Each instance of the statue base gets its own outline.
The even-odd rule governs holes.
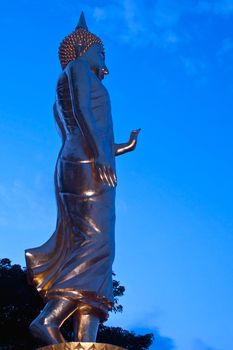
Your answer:
[[[54,345],[50,345],[36,349],[39,350],[126,350],[120,347],[108,344],[101,343],[85,342],[68,342],[66,343],[62,343]]]

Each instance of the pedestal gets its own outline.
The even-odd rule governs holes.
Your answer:
[[[120,347],[108,344],[101,343],[81,342],[67,342],[69,343],[64,343],[42,347],[36,350],[126,350]]]

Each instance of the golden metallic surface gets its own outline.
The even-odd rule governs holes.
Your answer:
[[[101,82],[108,70],[106,66],[102,45],[97,43],[88,47],[87,51],[81,56],[69,62],[63,70],[58,80],[56,90],[56,100],[54,106],[54,116],[62,140],[62,144],[56,164],[54,177],[57,206],[57,224],[54,232],[48,241],[38,247],[26,250],[26,261],[29,280],[33,284],[44,299],[46,304],[39,316],[31,323],[30,328],[31,333],[45,344],[58,344],[64,341],[60,328],[66,319],[73,315],[75,340],[80,341],[95,341],[99,322],[106,320],[114,302],[112,278],[112,266],[115,254],[115,191],[117,183],[115,163],[115,157],[135,149],[139,130],[132,131],[128,142],[121,144],[115,144],[114,138],[110,98],[107,90]],[[85,30],[84,15],[77,30]],[[88,38],[87,45],[92,42]]]
[[[134,150],[136,146],[137,142],[137,138],[139,133],[141,129],[138,129],[133,131],[132,130],[129,141],[127,143],[119,144],[115,144],[115,156],[121,155]]]
[[[101,343],[83,342],[72,342],[68,343],[65,343],[54,345],[43,347],[36,350],[125,350],[121,347],[120,347],[108,344]]]
[[[78,302],[86,302],[106,313],[105,319],[113,301],[112,278],[112,267],[115,251],[114,233],[115,225],[115,162],[113,130],[109,96],[105,87],[88,66],[87,62],[80,59],[75,61],[61,73],[57,86],[57,100],[54,108],[56,121],[63,138],[63,144],[57,160],[55,175],[55,187],[58,210],[57,227],[51,238],[40,247],[26,250],[27,267],[33,283],[41,294],[47,300],[62,297]],[[90,101],[92,107],[90,111],[82,110],[81,106]],[[79,95],[76,94],[76,86],[80,87]]]

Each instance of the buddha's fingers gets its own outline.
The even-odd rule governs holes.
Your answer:
[[[115,173],[116,172],[111,169],[111,177],[114,184],[114,187],[116,187],[117,183],[117,178]]]
[[[115,184],[116,187],[117,184],[117,177],[115,172],[113,170],[112,172],[113,176],[113,180]]]
[[[97,172],[99,177],[102,182],[107,184],[107,185],[111,187],[115,187],[117,182],[116,176],[114,172],[111,168],[111,167],[99,165],[95,168],[97,168]]]
[[[117,184],[117,177],[115,172],[113,172],[114,180],[116,186]]]
[[[133,130],[132,133],[138,135],[141,130],[141,128],[135,130]]]
[[[110,187],[111,185],[111,183],[108,175],[108,171],[106,166],[103,166],[103,172],[105,181]]]
[[[102,182],[106,182],[105,181],[102,169],[100,168],[102,167],[99,167],[97,168],[99,176]]]
[[[113,176],[113,172],[111,168],[109,166],[108,171],[109,179],[112,187],[115,187],[114,177]]]

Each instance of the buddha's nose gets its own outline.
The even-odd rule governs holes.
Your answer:
[[[109,73],[109,71],[107,67],[105,65],[102,69],[102,71],[104,75],[108,75]]]

